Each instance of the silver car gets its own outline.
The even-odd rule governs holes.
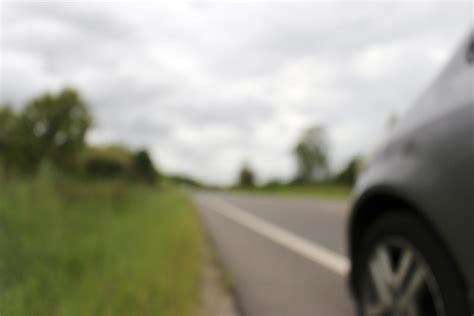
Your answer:
[[[374,158],[361,176],[356,186],[354,203],[349,224],[349,241],[352,266],[350,277],[350,284],[357,302],[359,315],[448,316],[474,315],[474,31],[471,31],[442,72],[398,125],[392,137]]]

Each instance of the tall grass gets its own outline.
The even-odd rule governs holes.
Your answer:
[[[35,179],[0,181],[0,315],[11,315],[190,315],[195,314],[198,301],[198,287],[201,259],[201,232],[190,202],[183,193],[171,189],[163,190],[117,182],[83,182],[59,177],[46,169]]]

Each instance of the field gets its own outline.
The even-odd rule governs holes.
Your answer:
[[[292,196],[315,197],[320,198],[343,199],[349,199],[351,195],[352,188],[350,186],[342,185],[327,185],[298,185],[286,186],[264,187],[259,187],[248,189],[239,189],[236,191],[250,192],[248,193],[271,194],[285,196]]]
[[[0,315],[174,315],[194,315],[199,303],[199,284],[202,256],[202,232],[191,203],[185,194],[172,188],[155,188],[122,182],[83,182],[60,177],[44,169],[36,179],[0,181]]]

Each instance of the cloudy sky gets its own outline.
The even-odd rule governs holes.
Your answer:
[[[125,143],[136,148],[147,147],[160,168],[169,172],[185,173],[207,181],[225,184],[233,181],[243,161],[247,161],[257,172],[260,180],[291,177],[295,169],[291,149],[302,129],[313,124],[324,124],[331,140],[332,169],[337,170],[355,153],[370,153],[386,132],[388,117],[393,114],[401,115],[441,68],[473,23],[474,2],[448,2],[387,3],[364,2],[318,3],[234,2],[216,3],[204,1],[165,5],[148,3],[64,2],[1,3],[0,102],[10,102],[18,109],[31,97],[48,90],[53,92],[67,85],[77,87],[86,99],[95,118],[95,127],[87,137],[92,144]]]

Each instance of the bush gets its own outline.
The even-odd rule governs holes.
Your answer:
[[[251,168],[247,165],[244,164],[241,168],[240,172],[239,173],[238,186],[243,187],[254,187],[255,185],[255,175]]]
[[[79,169],[83,175],[89,178],[108,179],[116,179],[120,178],[124,179],[128,178],[132,164],[132,155],[128,149],[118,146],[110,146],[105,148],[93,147],[87,147],[80,153],[78,162],[79,164]]]
[[[155,169],[151,160],[147,152],[142,149],[133,155],[133,159],[132,172],[135,179],[139,181],[145,182],[150,184],[154,184],[158,177],[158,173]]]
[[[121,179],[151,184],[155,184],[159,176],[147,152],[143,150],[133,153],[125,147],[117,146],[109,146],[104,148],[96,147],[88,147],[83,150],[79,157],[78,168],[83,176],[90,178],[111,180],[112,179]]]
[[[334,177],[332,181],[335,183],[350,185],[354,185],[357,179],[360,167],[362,163],[362,158],[358,157],[354,157],[354,158],[350,160],[344,169],[338,174]]]

